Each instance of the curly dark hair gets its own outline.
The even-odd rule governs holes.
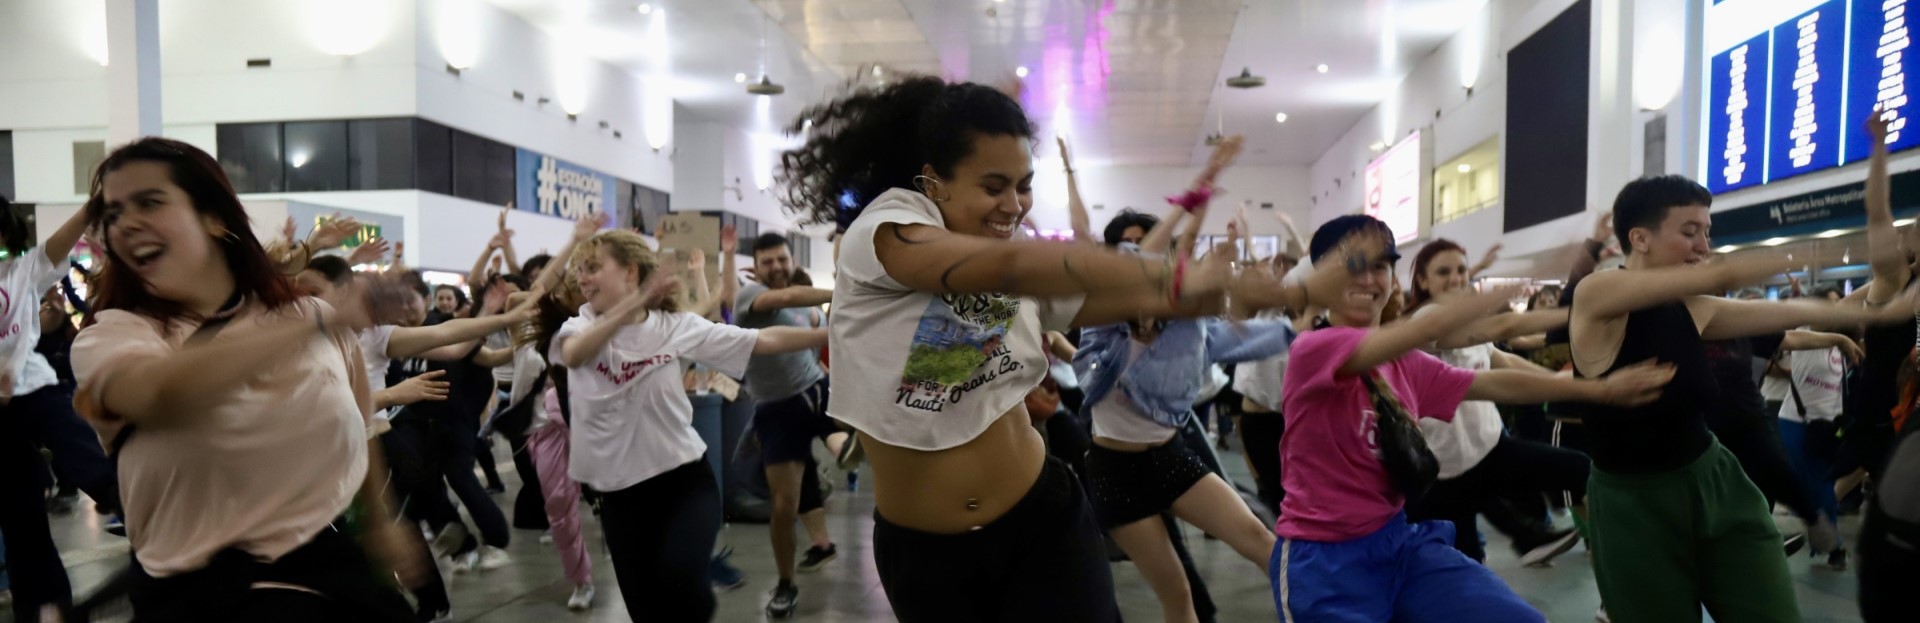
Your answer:
[[[993,87],[975,83],[949,83],[937,77],[911,76],[879,86],[860,86],[840,98],[806,109],[788,128],[789,133],[806,135],[806,143],[781,155],[782,169],[777,179],[784,189],[787,209],[808,224],[835,224],[843,232],[871,200],[891,188],[912,188],[924,165],[947,177],[957,163],[971,155],[975,135],[1008,135],[1032,139],[1035,129],[1017,101]]]

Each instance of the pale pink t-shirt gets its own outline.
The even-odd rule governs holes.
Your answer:
[[[152,576],[165,577],[202,568],[219,550],[233,546],[270,562],[308,542],[348,507],[366,475],[370,404],[363,410],[364,373],[358,339],[351,332],[311,333],[308,338],[215,399],[213,408],[163,414],[140,423],[120,453],[118,470],[129,540],[142,567]],[[128,374],[128,366],[177,352],[199,324],[180,320],[163,328],[160,322],[119,309],[98,313],[96,324],[80,331],[70,354],[85,412],[108,441],[120,422],[96,407],[107,388],[118,383],[147,383]],[[206,342],[215,345],[268,325],[292,322],[314,327],[311,314],[326,303],[306,298],[273,313],[253,303]]]
[[[1285,497],[1275,532],[1281,537],[1323,542],[1340,542],[1372,534],[1400,511],[1405,499],[1387,477],[1376,443],[1377,418],[1372,402],[1359,376],[1340,375],[1339,370],[1370,330],[1334,326],[1302,334],[1292,345],[1284,388],[1285,431],[1280,448]],[[1372,371],[1386,380],[1406,409],[1417,416],[1451,421],[1475,376],[1471,371],[1451,367],[1426,352],[1412,351]]]

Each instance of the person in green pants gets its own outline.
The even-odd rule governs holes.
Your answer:
[[[1571,350],[1577,375],[1594,379],[1647,359],[1675,365],[1676,375],[1658,402],[1638,408],[1590,406],[1584,412],[1588,452],[1594,463],[1588,491],[1590,534],[1596,578],[1607,611],[1614,621],[1671,623],[1699,621],[1702,605],[1720,623],[1800,621],[1800,614],[1778,534],[1764,499],[1733,457],[1708,431],[1703,414],[1719,399],[1703,342],[1780,332],[1806,324],[1822,326],[1898,322],[1913,316],[1911,298],[1876,308],[1837,305],[1822,301],[1737,301],[1714,296],[1732,288],[1768,279],[1790,268],[1784,257],[1710,263],[1711,193],[1699,184],[1678,175],[1643,178],[1627,184],[1615,199],[1614,229],[1626,253],[1625,269],[1594,274],[1569,289]]]

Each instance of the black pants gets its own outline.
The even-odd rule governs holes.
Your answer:
[[[544,495],[539,484],[539,476],[532,456],[527,450],[527,436],[523,434],[510,434],[501,431],[500,436],[507,440],[516,472],[521,483],[513,502],[512,527],[524,530],[546,530],[550,527],[546,517]]]
[[[492,448],[492,439],[488,437],[484,438],[477,437],[472,447],[472,458],[480,469],[485,479],[485,488],[494,489],[504,489],[505,485],[500,478]]]
[[[1279,413],[1249,413],[1242,414],[1239,430],[1245,454],[1255,481],[1258,496],[1277,515],[1285,494],[1281,481],[1279,444],[1285,428],[1284,417]]]
[[[904,623],[996,621],[1000,622],[1109,623],[1121,620],[1099,527],[1078,481],[1060,461],[1049,459],[1034,486],[1013,508],[987,526],[961,534],[931,534],[892,524],[876,512],[873,539],[875,566],[896,618]]]
[[[1485,553],[1477,527],[1476,516],[1485,513],[1495,528],[1511,536],[1517,549],[1539,544],[1544,538],[1543,527],[1498,507],[1502,494],[1573,492],[1576,500],[1584,496],[1591,464],[1584,454],[1504,435],[1478,464],[1455,478],[1438,481],[1426,495],[1407,507],[1409,521],[1447,520],[1455,525],[1454,547],[1474,560],[1485,562]]]
[[[65,608],[72,603],[71,585],[52,538],[45,504],[42,459],[33,442],[39,435],[39,420],[46,418],[43,401],[35,398],[47,392],[43,390],[17,398],[0,409],[0,533],[5,537],[5,561],[12,583],[16,621],[38,621],[42,605],[53,604]]]
[[[403,416],[392,420],[393,429],[382,437],[408,517],[426,522],[437,531],[460,519],[457,512],[447,501],[442,482],[458,497],[475,523],[484,544],[504,548],[509,544],[510,533],[505,516],[487,493],[472,470],[478,423],[470,418]]]
[[[52,385],[12,399],[5,408],[5,417],[22,418],[22,433],[33,443],[39,444],[52,454],[52,470],[62,490],[81,489],[106,511],[117,512],[119,507],[117,477],[114,466],[108,459],[94,430],[73,411],[71,391],[59,385]],[[40,481],[42,488],[51,483]]]
[[[1775,502],[1785,505],[1811,527],[1821,516],[1809,491],[1802,485],[1802,481],[1787,459],[1784,448],[1779,438],[1777,417],[1766,417],[1751,415],[1708,416],[1709,428],[1718,439],[1738,460],[1747,476],[1760,490],[1770,504]]]
[[[310,542],[270,563],[260,563],[243,551],[231,549],[219,552],[204,569],[163,578],[140,578],[130,595],[137,623],[235,622],[273,621],[294,623],[349,621],[404,623],[410,619],[406,601],[379,578],[355,541],[331,528],[325,529]],[[260,581],[303,587],[312,591],[254,587]]]
[[[704,458],[686,464],[625,489],[603,493],[601,520],[605,539],[628,612],[652,621],[709,621],[717,608],[707,570],[721,522],[721,508],[717,484]]]

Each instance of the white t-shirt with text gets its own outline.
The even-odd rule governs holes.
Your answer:
[[[4,316],[4,325],[0,325],[0,351],[6,358],[7,368],[13,376],[13,396],[21,396],[58,383],[57,375],[44,356],[34,349],[41,336],[39,310],[42,297],[47,290],[57,284],[65,273],[64,266],[54,266],[42,249],[34,248],[20,257],[0,263],[0,316]]]
[[[642,322],[621,327],[604,348],[581,366],[568,369],[571,436],[570,478],[606,493],[625,489],[702,457],[707,448],[692,425],[693,409],[684,387],[680,364],[685,360],[704,364],[733,378],[743,377],[759,331],[714,323],[690,313],[652,311]],[[599,317],[590,304],[581,306],[579,316],[567,321],[555,335],[549,359],[561,362],[564,343],[586,330]]]

